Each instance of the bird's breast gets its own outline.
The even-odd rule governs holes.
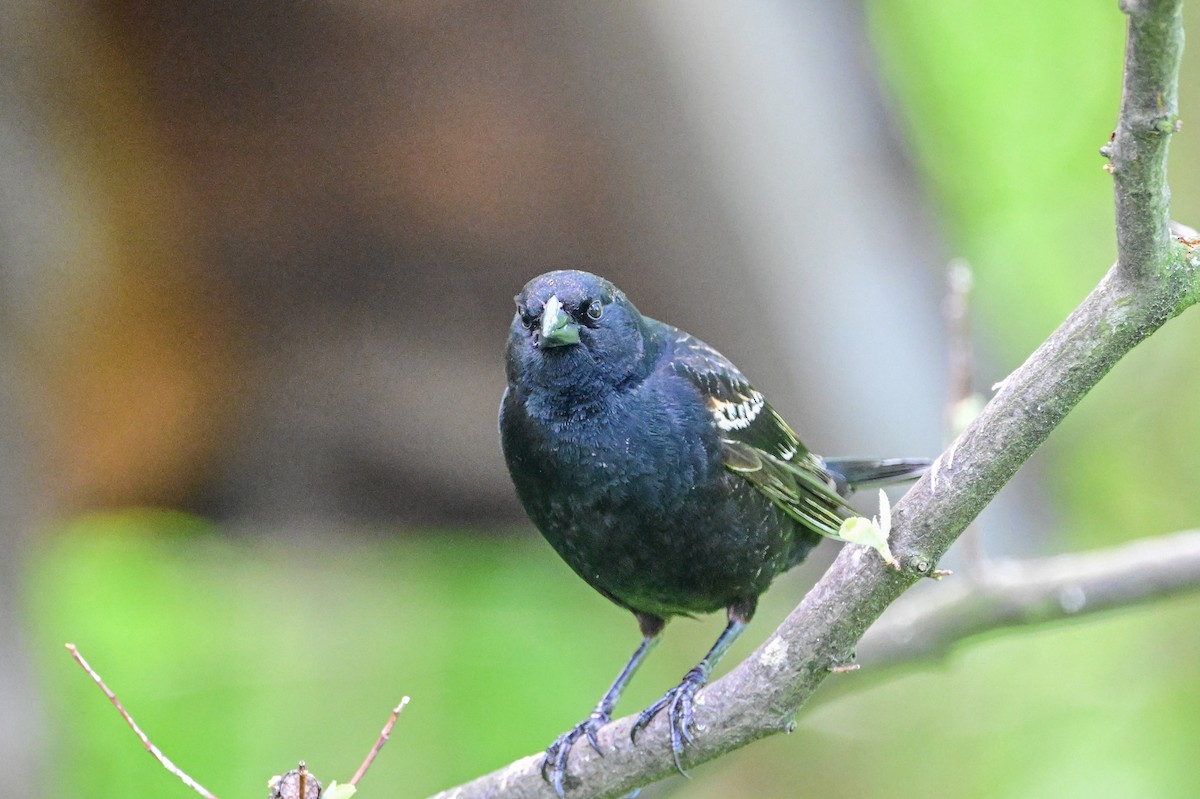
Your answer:
[[[755,596],[767,585],[787,547],[778,510],[724,466],[711,418],[703,404],[653,395],[608,403],[605,411],[582,418],[545,420],[515,402],[507,403],[501,419],[503,448],[521,501],[537,527],[571,567],[598,590],[629,608],[665,615],[712,610],[738,597]]]
[[[695,485],[709,478],[714,468],[721,468],[710,426],[698,404],[693,412],[649,390],[611,396],[587,413],[547,413],[549,404],[536,398],[520,398],[510,392],[501,411],[501,433],[503,449],[519,495],[536,524],[550,537],[545,525],[561,525],[565,515],[583,513],[596,517],[660,515],[678,507]]]

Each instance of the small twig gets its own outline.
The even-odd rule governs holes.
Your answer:
[[[117,698],[115,694],[104,682],[100,676],[85,660],[75,645],[68,643],[66,647],[72,656],[102,690],[140,740],[144,748],[168,771],[177,777],[186,785],[207,799],[217,799],[214,795],[180,769],[153,744],[139,727]]]
[[[1076,619],[1200,589],[1200,531],[1186,531],[1088,552],[1072,553],[1034,559],[992,561],[984,581],[951,582],[937,591],[897,603],[870,629],[857,648],[857,658],[871,674],[881,667],[935,659],[973,636],[1011,627]]]
[[[1081,620],[1178,595],[1200,592],[1200,531],[1185,531],[1088,552],[1064,554],[1034,559],[990,561],[985,580],[955,582],[920,596],[911,596],[890,607],[859,643],[854,656],[864,669],[853,681],[833,680],[814,696],[809,706],[827,705],[855,692],[881,684],[908,670],[935,667],[941,660],[978,637],[1021,626]]]
[[[974,366],[974,355],[970,334],[970,298],[974,280],[971,268],[965,259],[952,260],[948,268],[944,311],[949,347],[948,365],[949,369],[948,390],[944,422],[950,442],[958,437],[978,413],[982,406],[981,398],[972,389]],[[987,566],[977,522],[972,522],[959,538],[959,548],[963,556],[963,564],[969,577],[979,577]]]
[[[181,770],[154,745],[150,741],[96,671],[87,663],[74,644],[67,643],[66,647],[72,656],[102,690],[143,744],[144,748],[154,756],[162,766],[206,799],[217,799],[214,795]],[[304,761],[300,761],[297,769],[281,776],[272,778],[270,785],[273,796],[291,796],[294,789],[299,799],[307,799],[309,779],[313,782],[318,796],[322,790],[318,779],[308,771]],[[365,759],[348,784],[353,788],[361,780],[388,739],[400,713],[411,699],[405,695],[401,701],[392,711],[390,717]],[[294,776],[297,788],[292,788],[287,781]]]
[[[956,436],[964,426],[961,422],[959,414],[961,404],[972,396],[973,360],[973,350],[970,335],[970,296],[974,282],[972,270],[966,260],[960,258],[952,261],[948,266],[946,278],[946,296],[944,302],[944,314],[947,330],[949,349],[949,375],[945,425]]]
[[[361,765],[349,782],[350,786],[356,786],[359,781],[370,767],[381,748],[387,741],[400,713],[411,699],[405,695],[401,701],[392,711],[389,719],[383,728],[378,738]]]

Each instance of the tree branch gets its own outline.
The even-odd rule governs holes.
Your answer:
[[[793,718],[833,667],[849,661],[860,638],[887,606],[932,569],[951,544],[1083,396],[1131,349],[1196,300],[1199,289],[1196,253],[1169,238],[1165,165],[1169,135],[1172,131],[1181,40],[1180,0],[1125,0],[1129,24],[1124,95],[1117,133],[1109,150],[1116,179],[1119,262],[1060,327],[1005,382],[989,404],[893,510],[893,550],[905,568],[898,572],[886,567],[875,553],[856,546],[845,546],[832,566],[796,609],[753,655],[696,697],[697,740],[684,751],[684,765],[695,765],[768,735],[791,728]],[[575,796],[614,797],[673,772],[669,738],[663,718],[649,725],[634,748],[629,737],[632,716],[607,724],[598,737],[603,757],[586,745],[576,746],[571,755],[568,791]],[[437,795],[437,799],[473,799],[485,797],[550,797],[554,794],[538,773],[539,755],[525,758],[494,773]]]
[[[1178,129],[1177,81],[1183,46],[1182,0],[1122,0],[1121,7],[1128,17],[1127,39],[1121,109],[1112,143],[1105,154],[1111,156],[1114,179],[1119,264],[1133,280],[1154,279],[1169,259],[1170,240],[1168,210],[1170,195],[1165,178],[1169,135]]]
[[[1003,560],[990,562],[985,577],[978,581],[956,581],[896,604],[870,629],[858,647],[858,661],[873,672],[878,668],[943,657],[952,647],[974,636],[1004,628],[1070,619],[1127,607],[1184,592],[1200,590],[1200,531],[1186,531],[1090,552],[1066,554],[1032,560]]]

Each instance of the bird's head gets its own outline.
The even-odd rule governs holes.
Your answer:
[[[580,396],[592,396],[627,382],[647,366],[647,334],[645,320],[623,293],[607,280],[584,271],[562,270],[540,275],[529,282],[515,298],[516,310],[508,341],[507,365],[509,382]]]

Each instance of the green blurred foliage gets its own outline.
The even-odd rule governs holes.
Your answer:
[[[572,594],[573,578],[551,558],[531,557],[533,539],[491,545],[458,533],[426,538],[400,538],[394,543],[261,544],[196,534],[202,524],[175,514],[135,514],[81,519],[38,559],[32,595],[41,665],[63,729],[57,756],[81,767],[55,773],[64,782],[47,795],[187,795],[187,790],[147,758],[115,712],[60,647],[66,639],[76,643],[155,743],[192,776],[221,797],[255,795],[271,775],[291,769],[302,758],[321,779],[346,781],[367,752],[392,708],[405,693],[414,698],[362,787],[406,785],[405,796],[431,792],[538,746],[534,730],[556,728],[560,709],[521,686],[540,686],[545,696],[565,694],[573,675],[559,671],[558,642],[573,626],[570,619],[539,623],[535,611],[548,597]],[[604,619],[603,607],[580,617],[595,629]],[[621,639],[616,628],[594,642]]]
[[[467,534],[289,545],[235,541],[208,534],[204,523],[178,514],[132,513],[82,518],[36,558],[30,592],[38,666],[57,728],[54,760],[72,767],[49,769],[46,796],[190,796],[191,792],[148,757],[104,697],[61,646],[75,642],[150,737],[174,762],[223,799],[260,795],[268,778],[303,760],[323,780],[348,780],[401,695],[414,697],[357,795],[421,797],[538,750],[588,711],[639,639],[633,619],[592,594],[538,538],[478,538]],[[1200,612],[1193,600],[1177,600],[1087,623],[1006,635],[968,647],[948,663],[879,684],[860,672],[834,678],[868,685],[815,702],[792,735],[776,737],[697,770],[694,782],[674,780],[659,789],[694,797],[790,796],[796,787],[836,796],[920,797],[929,795],[1190,797],[1200,687],[1193,678],[1200,642],[1177,631],[1197,629]],[[647,704],[682,674],[716,636],[721,619],[677,620],[633,684],[621,709],[629,713]],[[814,562],[784,577],[766,598],[755,625],[729,656],[732,663],[746,655],[799,598],[821,567]],[[1160,642],[1173,635],[1169,654]]]
[[[1114,3],[1068,0],[1048,4],[987,1],[963,5],[929,0],[877,0],[868,4],[870,24],[883,75],[932,198],[940,206],[952,252],[969,260],[977,277],[973,315],[986,351],[1006,369],[1015,368],[1095,285],[1116,256],[1111,182],[1098,151],[1114,128],[1120,96],[1125,22]],[[1174,321],[1119,365],[1064,423],[1039,455],[1070,546],[1088,547],[1191,526],[1200,513],[1200,497],[1192,488],[1192,476],[1200,471],[1200,439],[1189,412],[1200,381],[1200,363],[1193,353],[1200,319],[1194,312]],[[1200,138],[1186,126],[1172,141],[1171,173],[1174,217],[1196,225],[1200,202],[1194,177]],[[1200,95],[1200,71],[1186,58],[1179,91],[1183,117],[1188,118]],[[1195,31],[1200,19],[1193,6],[1184,24]]]
[[[1111,180],[1097,151],[1114,127],[1120,91],[1124,20],[1112,5],[1074,0],[1048,4],[985,2],[963,4],[921,0],[878,0],[867,5],[883,78],[896,100],[895,109],[936,204],[953,254],[968,258],[976,273],[979,324],[1000,333],[1001,357],[1024,358],[1095,283],[1113,257],[1115,242],[1112,220]]]
[[[641,639],[633,618],[598,597],[569,571],[539,537],[478,537],[462,531],[370,541],[351,539],[285,545],[223,538],[202,521],[175,513],[134,512],[78,518],[35,557],[29,592],[37,665],[57,728],[54,759],[73,767],[53,770],[46,796],[186,796],[191,792],[147,756],[110,704],[62,648],[74,642],[155,744],[192,777],[222,798],[252,795],[302,758],[322,780],[348,781],[402,694],[413,698],[357,795],[423,796],[545,747],[555,735],[584,716]],[[648,704],[688,669],[720,630],[720,618],[671,624],[672,650],[654,658],[628,693],[628,709]],[[752,644],[746,641],[732,657],[748,655]]]
[[[149,759],[103,697],[60,647],[75,641],[167,756],[224,799],[262,794],[267,779],[304,759],[323,780],[348,780],[401,694],[413,699],[358,795],[422,797],[539,749],[589,710],[639,639],[632,619],[591,592],[533,534],[497,539],[457,532],[285,544],[222,539],[196,519],[170,514],[132,513],[78,519],[37,554],[27,587],[38,669],[54,723],[54,744],[46,796],[189,796],[188,790]],[[878,684],[859,672],[835,678],[869,683],[866,689],[816,700],[792,735],[770,739],[641,795],[675,791],[689,797],[851,796],[1194,797],[1194,752],[1200,749],[1199,604],[1182,598],[1078,624],[1011,633],[969,645],[946,662]],[[873,0],[865,5],[882,76],[953,251],[976,269],[976,333],[991,360],[1013,369],[1095,284],[1114,257],[1110,180],[1096,151],[1113,128],[1118,100],[1124,25],[1115,3],[1080,0],[1040,3]],[[1190,483],[1200,469],[1193,401],[1200,383],[1194,346],[1200,314],[1195,311],[1172,323],[1118,367],[1063,425],[1039,456],[1062,530],[1046,550],[1088,548],[1195,525],[1200,502]],[[718,634],[721,618],[674,622],[619,708],[627,713],[645,705],[678,679]],[[1200,146],[1185,122],[1200,104],[1200,76],[1190,60],[1184,70],[1184,131],[1171,145],[1176,217],[1196,223],[1195,165]],[[767,596],[756,623],[729,656],[732,663],[756,646],[820,570],[815,562],[787,576]]]

